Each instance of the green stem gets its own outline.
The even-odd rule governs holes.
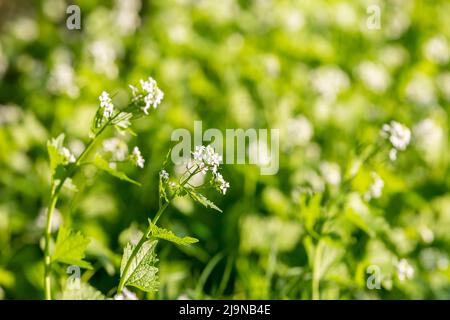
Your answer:
[[[46,225],[44,239],[45,242],[44,247],[44,284],[45,300],[52,300],[51,287],[51,265],[52,265],[50,249],[51,235],[51,229],[53,213],[62,188],[66,180],[75,174],[82,160],[88,155],[98,138],[112,121],[120,114],[120,112],[111,118],[102,126],[77,159],[75,163],[69,167],[66,174],[61,179],[57,185],[52,181],[52,191],[49,204],[47,210]]]
[[[315,249],[314,259],[313,264],[313,268],[312,289],[312,299],[315,300],[319,300],[320,298],[320,281],[321,263],[323,247],[322,242],[319,240]]]
[[[49,206],[47,210],[47,216],[45,232],[45,247],[44,251],[45,255],[44,262],[45,267],[44,274],[44,282],[45,300],[51,300],[51,278],[50,274],[51,268],[50,247],[51,233],[51,223],[54,210],[57,200],[58,196],[54,193],[56,188],[53,188],[50,202]]]
[[[134,248],[122,272],[117,291],[118,295],[123,291],[124,285],[125,287],[126,276],[133,260],[139,251],[142,246],[148,239],[151,233],[151,224],[155,225],[163,213],[167,208],[172,200],[174,199],[175,195],[172,195],[164,204],[160,206],[153,220],[149,225],[137,244]],[[180,187],[183,187],[195,174],[199,173],[199,169],[197,167],[187,178],[180,183]]]
[[[146,230],[141,237],[139,241],[133,250],[123,270],[120,281],[118,286],[117,293],[121,293],[122,292],[125,285],[126,275],[127,274],[133,260],[139,251],[142,246],[147,240],[151,232],[151,225],[150,223]],[[167,201],[163,206],[161,206],[155,216],[154,221],[151,223],[155,225],[159,218],[168,206],[170,202],[171,198],[168,203]]]

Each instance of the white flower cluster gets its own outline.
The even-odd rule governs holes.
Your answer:
[[[162,169],[164,170],[161,170],[159,174],[160,178],[163,182],[167,182],[169,179],[169,174],[166,170]]]
[[[76,159],[74,155],[68,148],[64,147],[62,147],[59,152],[60,154],[63,158],[63,163],[66,164],[71,163],[75,163]]]
[[[373,182],[370,186],[368,191],[365,193],[364,198],[367,202],[368,201],[373,198],[377,198],[381,197],[382,193],[382,190],[384,186],[384,182],[378,174],[374,172],[372,172],[371,177],[372,175]]]
[[[196,146],[194,152],[192,152],[193,159],[193,163],[198,166],[198,167],[204,175],[209,169],[213,174],[213,182],[223,195],[225,194],[230,186],[228,182],[224,180],[223,176],[218,172],[219,165],[222,160],[222,156],[215,152],[214,148],[209,145],[207,146]]]
[[[303,116],[299,116],[289,120],[287,124],[286,135],[287,144],[289,147],[294,146],[306,146],[312,138],[314,131],[313,126],[307,118]]]
[[[101,95],[99,97],[100,103],[100,107],[103,111],[103,116],[108,119],[112,116],[114,110],[114,106],[111,99],[109,95],[106,91],[103,91]]]
[[[358,66],[357,71],[358,75],[364,83],[366,87],[373,91],[377,93],[381,93],[385,91],[389,85],[390,81],[390,78],[388,73],[382,65],[377,64],[370,61],[364,61]]]
[[[341,180],[341,174],[339,165],[335,163],[327,162],[323,162],[320,166],[320,170],[325,181],[330,184],[332,185],[336,185],[340,184]]]
[[[427,41],[424,46],[423,51],[427,59],[439,64],[445,64],[449,61],[450,57],[450,47],[444,35],[437,35]]]
[[[131,85],[128,86],[132,89],[133,102],[144,103],[142,110],[147,116],[151,106],[156,109],[161,102],[165,94],[159,89],[156,81],[151,77],[149,77],[148,80],[140,80],[141,90]]]
[[[396,267],[398,276],[400,281],[402,281],[402,282],[408,279],[411,279],[414,275],[414,269],[409,263],[406,259],[401,259],[397,265]]]
[[[202,171],[202,173],[206,173],[210,169],[213,173],[217,173],[218,168],[222,159],[222,158],[219,154],[215,152],[214,148],[209,145],[207,146],[196,146],[194,152],[192,153],[194,162]]]
[[[135,32],[135,31],[140,24],[139,10],[140,10],[142,5],[140,0],[129,0],[125,1],[121,0],[115,0],[115,9],[114,11],[116,24],[120,33],[124,35],[129,35]]]
[[[122,140],[116,137],[108,139],[107,139],[103,141],[103,148],[105,152],[111,153],[112,157],[111,160],[116,161],[124,161],[126,158],[128,154],[128,147],[126,143]]]
[[[131,155],[130,156],[131,161],[138,167],[142,168],[144,167],[145,159],[143,158],[141,153],[138,147],[136,146],[135,146]]]
[[[99,39],[94,41],[90,44],[88,49],[93,59],[93,68],[95,72],[100,74],[104,74],[110,79],[114,79],[118,77],[119,71],[116,61],[118,54],[119,46],[110,39]]]
[[[392,161],[396,160],[397,156],[397,150],[403,151],[406,149],[410,142],[411,137],[411,133],[410,129],[403,125],[395,121],[391,121],[391,124],[384,124],[382,127],[381,133],[383,137],[388,138],[391,143],[393,147],[390,151],[389,156]]]
[[[340,92],[346,89],[350,86],[350,81],[348,75],[343,71],[339,68],[334,66],[323,66],[313,71],[311,77],[312,85],[315,90],[326,99],[331,101],[335,99]]]
[[[225,181],[222,175],[218,172],[215,175],[215,182],[217,185],[221,193],[225,195],[227,191],[227,190],[230,186],[229,182]]]

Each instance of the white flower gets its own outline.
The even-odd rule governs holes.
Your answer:
[[[169,177],[169,173],[165,170],[161,170],[159,174],[160,177],[163,182],[164,182],[168,181]]]
[[[161,102],[165,94],[159,89],[156,81],[151,77],[149,77],[148,80],[140,80],[140,86],[141,84],[142,91],[135,87],[131,85],[128,86],[132,89],[133,101],[140,102],[144,102],[145,105],[142,107],[142,111],[148,115],[148,111],[152,106],[155,110]]]
[[[450,57],[450,48],[444,35],[437,35],[427,41],[424,46],[423,50],[426,58],[434,62],[439,64],[443,64],[447,63]]]
[[[401,259],[397,265],[396,267],[398,276],[400,281],[402,281],[402,282],[413,277],[414,273],[414,269],[409,263],[406,259]]]
[[[395,121],[391,121],[391,124],[384,124],[382,127],[381,133],[383,137],[388,138],[391,143],[393,147],[389,153],[389,157],[392,161],[396,160],[397,156],[397,150],[404,151],[409,144],[411,137],[411,133],[410,129],[403,125]]]
[[[126,143],[122,140],[118,138],[114,137],[114,138],[107,139],[103,141],[103,148],[105,152],[108,152],[112,154],[112,160],[117,161],[123,161],[126,159],[128,152],[128,147]]]
[[[219,154],[215,152],[214,148],[209,145],[207,147],[203,146],[196,146],[194,152],[192,153],[193,157],[194,163],[199,166],[200,169],[202,169],[202,173],[206,173],[209,169],[214,173],[216,173],[220,164],[222,158]]]
[[[339,93],[343,90],[349,87],[350,81],[346,73],[337,67],[333,66],[323,66],[313,71],[311,78],[313,88],[320,94],[325,98],[329,100],[334,100]]]
[[[369,191],[365,193],[364,198],[368,201],[373,198],[377,198],[381,197],[383,186],[384,188],[384,182],[377,173],[373,172],[371,174],[373,181],[369,188]]]
[[[406,95],[408,99],[417,104],[422,105],[429,105],[435,102],[436,99],[435,94],[435,88],[432,79],[427,75],[420,73],[415,75],[408,83],[406,87]]]
[[[302,116],[297,117],[289,120],[287,126],[287,144],[290,146],[306,146],[311,139],[313,135],[313,127],[306,117]]]
[[[422,239],[425,243],[429,243],[433,242],[434,238],[434,233],[432,230],[425,226],[421,226],[419,229],[419,233]]]
[[[118,67],[115,61],[118,55],[118,46],[112,40],[106,39],[101,39],[93,41],[89,46],[88,49],[93,58],[93,68],[97,73],[104,74],[110,79],[117,78],[119,71]]]
[[[60,150],[60,153],[64,158],[63,162],[66,164],[70,163],[74,163],[76,160],[75,156],[73,154],[68,148],[64,147],[63,146]]]
[[[335,163],[325,162],[320,165],[320,169],[325,181],[332,185],[338,185],[341,181],[341,176],[340,169],[339,165]]]
[[[140,24],[139,10],[141,9],[141,0],[129,0],[125,1],[121,0],[116,0],[114,9],[115,19],[119,32],[124,35],[129,35],[135,32],[135,31]]]
[[[122,292],[121,293],[114,296],[114,300],[139,300],[135,293],[128,290],[129,289],[124,288]]]
[[[108,119],[112,116],[114,110],[114,106],[112,103],[112,101],[109,95],[106,91],[103,91],[101,95],[99,96],[100,104],[100,108],[103,109],[103,116]]]
[[[49,90],[54,93],[64,93],[73,98],[79,96],[79,89],[76,83],[76,76],[74,71],[70,63],[70,58],[59,58],[58,61],[51,70],[47,84]]]
[[[383,66],[374,63],[369,61],[364,61],[358,66],[357,71],[358,75],[367,87],[371,90],[377,93],[380,93],[385,91],[389,85],[390,79],[389,75],[386,71]]]
[[[130,157],[131,161],[138,167],[142,168],[144,167],[145,159],[143,158],[139,149],[137,146],[135,146],[132,153]]]
[[[397,150],[394,148],[392,148],[389,152],[389,158],[391,161],[395,161],[397,158]]]
[[[129,86],[132,92],[133,97],[136,97],[138,95],[139,89],[130,84]]]
[[[230,186],[229,182],[225,181],[222,175],[218,172],[215,176],[215,182],[218,186],[218,189],[219,187],[221,193],[225,195],[227,191],[227,190]]]

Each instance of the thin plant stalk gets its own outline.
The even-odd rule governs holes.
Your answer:
[[[134,248],[125,266],[118,286],[117,293],[119,294],[122,292],[125,285],[125,281],[126,279],[124,275],[126,275],[130,267],[133,260],[136,256],[140,249],[143,245],[150,237],[152,224],[155,225],[161,216],[167,208],[173,199],[174,199],[175,195],[172,195],[164,204],[160,206],[153,220],[149,225],[137,244]],[[198,166],[191,174],[180,183],[181,187],[185,185],[189,181],[191,177],[200,172]]]
[[[66,180],[75,174],[81,161],[87,156],[98,139],[107,127],[120,113],[119,111],[115,116],[110,118],[100,129],[77,159],[75,163],[70,168],[64,177],[60,181],[57,185],[54,180],[52,183],[52,190],[47,212],[44,240],[44,284],[45,300],[52,300],[51,287],[51,264],[52,264],[50,251],[51,233],[52,220],[54,211],[62,188]]]

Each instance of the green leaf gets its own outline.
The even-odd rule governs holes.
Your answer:
[[[124,250],[124,253],[122,258],[120,272],[121,278],[124,278],[124,282],[125,286],[133,286],[147,292],[157,291],[159,284],[157,273],[158,269],[155,265],[158,260],[156,257],[155,248],[158,241],[146,241],[139,250],[131,262],[126,274],[124,274],[125,267],[127,264],[135,247],[129,243],[127,245]]]
[[[314,228],[320,219],[321,215],[321,208],[322,194],[318,193],[311,196],[307,195],[303,195],[300,200],[300,212],[304,221],[305,226],[308,231],[314,233]]]
[[[80,285],[79,288],[70,288],[66,287],[62,293],[61,296],[61,300],[105,300],[106,298],[102,293],[87,283],[83,282],[80,281]]]
[[[90,263],[83,260],[85,256],[84,252],[86,248],[90,241],[89,239],[83,236],[80,232],[76,232],[72,230],[66,229],[63,225],[59,230],[54,251],[52,257],[52,261],[57,261],[71,265],[76,265],[82,268],[93,269]]]
[[[94,137],[97,133],[103,124],[104,120],[103,112],[101,108],[98,108],[92,122],[91,127],[91,137]]]
[[[161,239],[172,242],[179,245],[184,245],[186,246],[195,243],[197,243],[199,240],[195,238],[187,236],[183,237],[179,237],[172,232],[172,231],[162,228],[159,227],[155,225],[149,220],[151,231],[152,238],[153,237]]]
[[[50,139],[47,143],[47,149],[49,157],[51,173],[52,177],[55,177],[57,172],[57,168],[66,164],[65,162],[66,158],[62,155],[60,151],[63,146],[64,136],[65,138],[64,134],[60,134],[57,138]]]
[[[128,128],[131,124],[130,120],[132,119],[132,114],[127,112],[120,112],[114,119],[111,123],[116,126],[120,128],[124,129]]]
[[[208,207],[218,211],[222,213],[222,210],[218,207],[211,201],[208,199],[203,195],[197,192],[193,189],[188,187],[186,187],[184,188],[192,199],[197,202],[208,208]]]
[[[126,174],[115,169],[110,167],[109,163],[99,155],[96,155],[93,164],[100,170],[104,171],[113,176],[122,180],[132,183],[136,185],[140,186],[142,185],[138,182],[129,178]]]

